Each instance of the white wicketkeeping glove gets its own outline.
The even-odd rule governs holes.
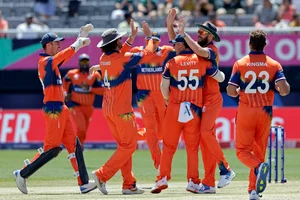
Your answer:
[[[81,27],[78,34],[78,38],[81,37],[87,37],[89,32],[92,30],[93,30],[94,26],[93,25],[89,23],[90,24],[86,24],[86,25]]]
[[[74,49],[76,53],[80,48],[81,48],[85,46],[88,46],[90,43],[91,42],[89,38],[86,38],[80,37],[71,45]]]

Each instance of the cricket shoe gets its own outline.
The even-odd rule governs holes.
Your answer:
[[[155,185],[152,187],[151,192],[151,193],[155,194],[159,193],[163,190],[168,188],[167,177],[165,177],[161,179],[156,181]]]
[[[254,190],[252,190],[249,195],[249,200],[260,200],[260,198],[256,191]]]
[[[93,171],[92,174],[93,178],[95,181],[96,185],[101,192],[105,195],[109,194],[108,193],[106,189],[106,183],[102,181],[97,177],[96,172],[97,171]]]
[[[134,184],[132,188],[122,189],[122,193],[125,195],[130,195],[139,194],[143,194],[145,191],[142,189],[138,187]]]
[[[89,181],[88,183],[80,186],[80,190],[82,194],[84,194],[89,192],[97,188],[97,186],[95,182],[93,181]]]
[[[269,165],[266,163],[261,163],[259,166],[259,167],[256,174],[257,175],[256,186],[256,191],[258,194],[262,193],[265,189],[267,185],[267,178],[269,170]]]
[[[186,190],[192,193],[199,193],[200,188],[199,184],[194,183],[191,179],[190,179],[186,188]]]
[[[26,185],[26,179],[21,176],[20,173],[21,170],[17,170],[13,172],[13,175],[16,182],[18,188],[22,193],[27,194],[28,194],[28,193]]]
[[[204,194],[215,194],[216,192],[216,188],[214,187],[209,186],[202,183],[200,183],[199,188],[199,192],[197,193]]]
[[[220,175],[220,179],[217,186],[218,188],[222,188],[230,184],[231,180],[235,177],[235,172],[234,174],[233,170],[230,170],[227,174],[223,175]]]

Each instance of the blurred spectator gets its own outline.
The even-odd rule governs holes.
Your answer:
[[[0,29],[1,33],[0,34],[0,38],[6,37],[6,31],[8,30],[9,26],[8,22],[4,19],[3,18],[1,10],[0,11]]]
[[[292,5],[292,0],[283,0],[278,13],[278,20],[287,20],[285,21],[289,22],[293,20],[293,17],[296,12],[296,10],[293,4]]]
[[[126,13],[125,16],[125,20],[119,24],[118,25],[118,29],[126,29],[130,28],[130,21],[132,18],[131,13]],[[134,23],[135,27],[140,27],[139,23],[135,22]]]
[[[138,4],[138,8],[137,8],[139,13],[143,13],[144,15],[148,15],[149,13],[150,12],[154,10],[157,11],[157,0],[140,0],[140,2]]]
[[[46,20],[50,17],[55,15],[56,7],[56,1],[57,1],[57,4],[61,7],[62,5],[61,0],[40,0],[35,0],[35,5],[34,10],[36,14],[40,15]]]
[[[255,10],[254,0],[245,0],[245,3],[243,5],[244,11],[245,9],[246,14],[253,14]]]
[[[17,31],[17,39],[35,39],[39,38],[39,32],[43,31],[46,32],[50,29],[49,28],[48,26],[43,24],[38,20],[36,18],[34,19],[32,14],[30,13],[28,13],[25,18],[25,22],[20,24],[16,27]]]
[[[299,27],[300,25],[300,14],[294,14],[293,19],[290,23],[289,25],[292,27]]]
[[[230,14],[235,14],[236,9],[241,8],[242,8],[241,1],[243,0],[224,0],[223,3],[224,3],[223,8],[226,9],[227,13]]]
[[[224,21],[218,19],[217,16],[219,16],[215,13],[211,13],[209,16],[209,22],[210,22],[216,26],[217,27],[224,27],[226,26],[225,22],[222,22]]]
[[[254,16],[253,20],[256,27],[260,27],[269,26],[269,27],[274,26],[276,25],[277,21],[278,6],[274,3],[273,4],[273,0],[263,0],[263,3],[257,6],[254,12]]]
[[[68,17],[73,17],[78,15],[78,11],[81,3],[81,1],[77,0],[70,0],[68,6]]]
[[[213,4],[209,3],[209,1],[207,0],[199,0],[201,1],[197,1],[195,12],[195,16],[207,16],[214,11],[214,7]]]
[[[119,19],[124,19],[124,15],[125,15],[124,11],[119,9],[114,9],[116,10],[113,10],[111,14],[111,18],[112,20]]]
[[[132,0],[116,0],[115,9],[118,10],[123,10],[125,14],[125,12],[131,13],[135,11],[135,9],[134,4]]]
[[[181,10],[193,12],[195,10],[196,0],[179,0],[179,7]]]

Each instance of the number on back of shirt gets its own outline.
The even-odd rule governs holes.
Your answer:
[[[245,78],[249,78],[250,77],[252,78],[250,82],[247,86],[245,90],[245,93],[249,94],[253,94],[257,93],[257,91],[262,94],[264,94],[268,92],[270,87],[268,82],[270,77],[268,72],[266,71],[261,71],[258,75],[258,77],[254,71],[247,71],[245,75]],[[258,83],[257,79],[261,80],[261,84],[265,85],[263,86],[265,87],[257,86],[257,88],[252,88],[255,83]]]
[[[187,70],[179,70],[178,73],[178,82],[181,82],[177,85],[179,90],[184,91],[188,87],[192,90],[196,90],[198,88],[199,84],[199,79],[197,75],[199,72],[199,70],[197,69],[191,69],[189,73],[189,77],[187,77],[188,73]],[[191,83],[192,80],[194,84]]]
[[[108,88],[109,90],[110,88],[110,84],[108,80],[108,77],[107,70],[105,70],[104,75],[104,80],[103,78],[104,82],[104,86]]]

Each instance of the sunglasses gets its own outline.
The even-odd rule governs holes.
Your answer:
[[[159,44],[161,42],[158,40],[153,40],[153,44]]]
[[[90,64],[89,60],[81,60],[79,64],[82,65],[89,65]]]
[[[198,32],[198,34],[203,35],[210,33],[201,29],[199,29]]]

